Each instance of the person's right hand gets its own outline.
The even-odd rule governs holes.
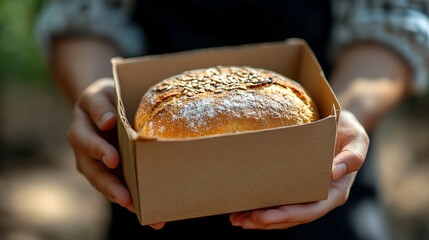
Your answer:
[[[67,134],[67,140],[74,150],[76,161],[78,171],[83,174],[94,187],[99,191],[109,200],[129,209],[134,212],[134,207],[129,192],[120,180],[116,171],[119,164],[119,154],[115,147],[113,146],[116,138],[116,113],[114,105],[115,94],[114,87],[114,83],[112,79],[107,78],[105,79],[100,79],[89,85],[78,99],[73,109],[73,114],[72,121]]]
[[[73,149],[75,154],[78,171],[84,175],[90,183],[110,201],[118,204],[135,213],[134,206],[128,189],[124,186],[119,177],[118,169],[120,158],[117,150],[114,146],[117,138],[116,129],[117,118],[114,104],[115,96],[114,83],[112,79],[107,78],[100,79],[89,85],[78,99],[74,107],[72,121],[67,134],[67,139]],[[149,225],[155,229],[159,229],[163,227],[164,223]]]

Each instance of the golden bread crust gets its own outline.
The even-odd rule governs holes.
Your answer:
[[[319,119],[318,111],[316,106],[304,88],[294,81],[272,71],[247,67],[228,67],[218,66],[212,68],[192,70],[166,79],[152,87],[143,97],[135,116],[135,129],[142,137],[171,138],[188,138],[272,128],[290,125],[304,124]]]

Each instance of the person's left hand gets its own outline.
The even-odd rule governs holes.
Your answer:
[[[342,205],[347,201],[350,189],[357,173],[365,159],[369,144],[369,139],[365,130],[352,113],[346,110],[342,110],[340,116],[337,133],[337,138],[331,178],[332,178],[327,200],[309,203],[290,205],[286,205],[273,208],[260,209],[249,211],[233,213],[229,216],[232,225],[241,227],[247,229],[284,229],[314,221],[323,216],[335,208]]]

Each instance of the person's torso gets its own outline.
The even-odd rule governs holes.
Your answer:
[[[281,0],[215,0],[184,0],[180,1],[172,0],[138,0],[136,4],[134,19],[144,28],[148,43],[148,54],[154,54],[174,52],[202,48],[284,40],[288,38],[301,38],[307,41],[323,65],[325,61],[325,57],[331,22],[329,0],[301,0],[297,1]]]

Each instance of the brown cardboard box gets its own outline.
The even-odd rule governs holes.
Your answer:
[[[119,144],[125,181],[131,193],[137,216],[142,225],[253,209],[273,206],[322,200],[327,198],[335,143],[337,122],[340,107],[315,57],[305,42],[298,39],[291,39],[284,42],[279,42],[207,49],[129,59],[116,58],[112,60],[115,79],[117,98]],[[273,70],[297,81],[304,86],[316,102],[322,119],[310,124],[228,135],[187,140],[164,140],[142,139],[132,128],[134,115],[142,96],[150,86],[168,77],[188,70],[209,67],[219,65],[248,66]]]

